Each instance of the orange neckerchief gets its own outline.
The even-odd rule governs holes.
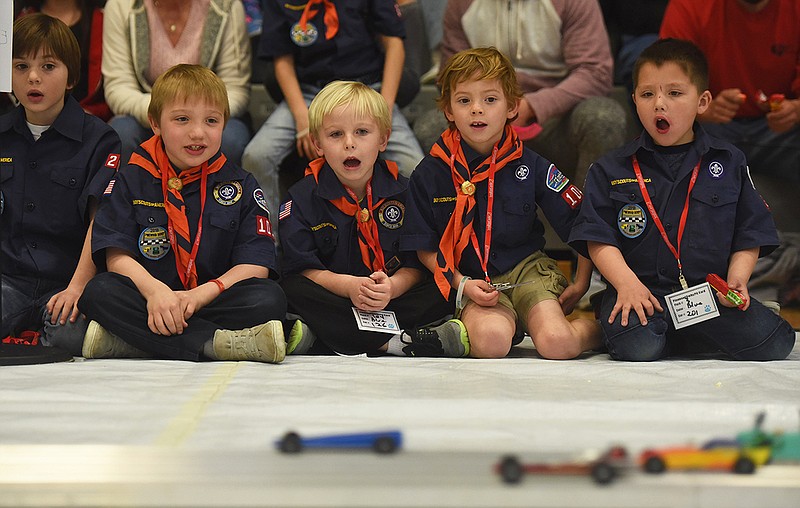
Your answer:
[[[429,154],[444,161],[449,165],[456,194],[456,205],[440,241],[437,256],[437,269],[434,273],[434,279],[440,291],[445,298],[449,297],[454,270],[460,262],[462,254],[474,235],[473,224],[475,213],[475,183],[488,179],[493,184],[494,174],[511,161],[519,158],[523,150],[522,143],[510,125],[506,125],[503,135],[493,148],[492,154],[477,166],[474,170],[470,170],[460,142],[461,136],[457,129],[447,129],[432,148]],[[490,242],[491,228],[487,223],[485,245]],[[480,254],[477,250],[477,239],[475,239],[476,252],[480,259]]]
[[[338,31],[339,27],[339,20],[337,11],[334,3],[330,0],[308,0],[299,22],[301,29],[306,30],[308,21],[317,14],[317,8],[320,4],[324,4],[324,23],[326,28],[325,33],[326,40],[332,39]]]
[[[208,174],[216,172],[225,164],[226,158],[222,153],[209,165],[207,160],[201,165],[184,170],[178,176],[164,149],[161,136],[154,136],[140,145],[143,153],[137,151],[132,154],[129,163],[141,167],[162,182],[162,190],[164,205],[168,218],[169,240],[175,255],[177,269],[184,288],[189,289],[197,287],[197,274],[195,262],[202,232],[202,224]],[[185,206],[181,191],[184,186],[201,179],[201,210],[194,242],[191,241]]]
[[[356,220],[360,252],[363,264],[374,272],[385,270],[385,261],[382,248],[380,244],[377,224],[374,218],[374,210],[383,203],[384,197],[374,203],[372,199],[371,180],[367,184],[366,207],[362,209],[359,205],[355,193],[349,188],[343,185],[351,199],[344,196],[330,201],[335,207],[345,214],[352,217]],[[318,158],[310,163],[306,170],[304,175],[313,175],[317,183],[319,183],[319,174],[325,162],[325,158]],[[390,174],[397,180],[399,171],[396,163],[389,161],[384,161]]]

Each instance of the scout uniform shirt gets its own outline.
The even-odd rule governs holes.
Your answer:
[[[202,233],[196,259],[198,285],[218,277],[235,265],[250,264],[267,267],[270,271],[270,278],[277,278],[275,248],[269,215],[262,191],[252,174],[227,161],[219,170],[207,176],[207,192],[202,220]],[[105,267],[105,248],[114,247],[127,251],[154,277],[175,290],[185,289],[178,274],[175,257],[169,241],[167,214],[164,207],[161,181],[139,166],[130,163],[119,171],[96,215],[92,239],[92,249],[95,263]],[[201,181],[186,184],[181,191],[185,203],[191,241],[196,238],[201,207],[200,199]]]
[[[0,118],[0,190],[3,269],[5,273],[46,279],[68,284],[77,266],[89,224],[88,204],[90,196],[99,200],[119,164],[120,143],[116,132],[104,122],[86,113],[71,95],[67,95],[63,109],[51,126],[35,141],[26,122],[24,108],[20,106]]]
[[[356,219],[339,210],[331,201],[348,195],[344,187],[332,169],[325,163],[320,170],[318,184],[312,174],[308,174],[289,189],[289,200],[282,205],[280,210],[280,234],[284,256],[282,262],[284,274],[299,273],[306,269],[328,270],[337,273],[366,276],[374,271],[363,263],[358,237]],[[423,269],[413,252],[400,252],[400,236],[407,226],[406,215],[408,196],[408,180],[400,174],[396,178],[390,174],[385,161],[379,160],[375,163],[371,180],[373,203],[383,200],[374,207],[370,220],[375,221],[385,263],[396,257],[399,265],[392,262],[389,268],[410,267]]]
[[[760,246],[760,255],[765,255],[775,249],[779,243],[771,212],[754,187],[742,152],[727,142],[708,136],[699,124],[694,123],[695,138],[676,174],[672,174],[665,159],[646,131],[636,140],[606,155],[591,167],[587,178],[583,205],[570,237],[570,245],[587,255],[585,242],[591,241],[612,245],[620,249],[629,267],[649,289],[658,288],[669,291],[679,288],[677,260],[663,239],[649,211],[633,170],[632,157],[636,156],[647,191],[671,243],[676,247],[679,227],[694,166],[700,161],[696,180],[691,192],[680,252],[683,273],[690,286],[703,282],[710,272],[726,278],[731,253]]]

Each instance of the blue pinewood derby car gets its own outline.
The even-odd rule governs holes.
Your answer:
[[[297,432],[288,432],[280,439],[276,441],[275,445],[282,453],[298,453],[306,449],[321,449],[344,450],[370,449],[379,454],[392,454],[402,447],[402,435],[400,431],[392,430],[388,431],[328,435],[312,437],[301,437]]]

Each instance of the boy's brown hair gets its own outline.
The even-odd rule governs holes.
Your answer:
[[[315,97],[309,107],[309,131],[317,139],[325,117],[330,114],[339,106],[346,105],[352,109],[357,117],[366,117],[374,119],[383,135],[388,136],[391,128],[391,119],[387,102],[379,93],[363,83],[350,81],[334,81],[325,86]]]
[[[151,92],[151,97],[148,109],[148,115],[156,126],[160,125],[161,114],[166,104],[175,101],[185,101],[191,99],[204,100],[208,103],[219,107],[223,112],[225,125],[230,117],[230,109],[226,87],[220,78],[212,71],[204,66],[191,64],[178,64],[169,69],[156,79]]]
[[[635,63],[632,74],[634,90],[637,86],[640,71],[643,65],[650,63],[658,67],[671,62],[677,65],[683,70],[701,94],[709,88],[709,73],[707,60],[702,51],[693,42],[672,38],[658,40],[642,51]]]
[[[68,91],[76,85],[80,77],[81,54],[78,42],[74,35],[68,26],[58,19],[41,13],[34,13],[18,18],[13,24],[13,37],[12,58],[20,58],[33,57],[39,54],[56,58],[64,64],[68,71],[67,87]]]
[[[494,47],[482,47],[465,50],[451,56],[440,73],[437,83],[442,92],[437,99],[437,106],[442,111],[449,111],[451,98],[456,86],[460,83],[471,80],[499,79],[507,102],[511,108],[523,97],[522,92],[516,77],[515,69],[509,60],[498,50]],[[514,120],[509,118],[508,122]]]

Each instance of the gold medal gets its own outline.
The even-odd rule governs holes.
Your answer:
[[[359,220],[362,222],[368,222],[370,218],[370,213],[368,209],[364,208],[363,207],[360,211],[360,215]]]
[[[472,196],[475,192],[475,185],[471,182],[467,180],[468,181],[464,181],[461,185],[461,189],[464,194],[468,196]]]
[[[168,187],[179,192],[182,190],[183,186],[182,180],[177,177],[173,177],[168,180]]]

